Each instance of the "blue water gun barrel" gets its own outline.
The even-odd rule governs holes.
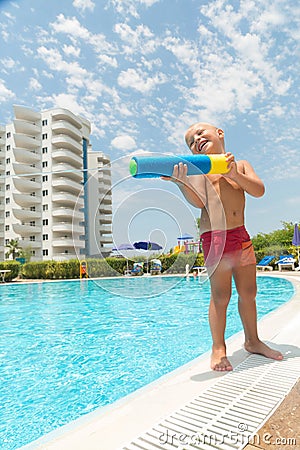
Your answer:
[[[223,174],[228,172],[229,170],[227,166],[226,157],[224,154],[216,154],[212,155],[188,155],[154,156],[135,156],[131,159],[129,167],[130,173],[134,178],[152,178],[164,176],[171,177],[173,172],[174,165],[179,164],[181,162],[187,165],[188,175],[211,174]]]

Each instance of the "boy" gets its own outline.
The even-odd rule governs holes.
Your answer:
[[[229,172],[223,175],[218,174],[187,176],[187,166],[181,163],[175,165],[171,178],[163,177],[176,183],[189,203],[201,209],[200,225],[202,245],[211,287],[211,298],[209,310],[209,320],[213,343],[211,359],[211,369],[218,371],[229,371],[233,368],[226,355],[225,332],[227,307],[231,296],[232,276],[239,296],[239,313],[244,327],[245,339],[244,347],[248,352],[261,354],[266,357],[282,361],[283,357],[280,352],[272,349],[259,340],[257,331],[256,296],[257,289],[256,282],[256,261],[252,243],[244,225],[245,192],[255,197],[261,197],[265,190],[264,185],[250,164],[246,160],[235,161],[234,155],[229,152],[225,153],[224,131],[210,124],[204,123],[197,123],[189,127],[185,135],[185,141],[193,154],[226,154]]]

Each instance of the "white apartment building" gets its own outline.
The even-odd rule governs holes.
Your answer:
[[[89,256],[88,203],[88,154],[93,153],[89,144],[90,132],[90,122],[63,108],[57,108],[41,112],[36,112],[23,106],[14,106],[14,122],[0,129],[0,164],[1,176],[0,189],[0,213],[3,218],[3,228],[0,223],[0,251],[12,239],[18,239],[21,247],[31,254],[31,260],[62,260]],[[95,223],[97,235],[101,236]],[[1,229],[3,229],[3,236],[1,239]],[[103,244],[98,242],[100,249]],[[98,186],[99,192],[102,186]]]
[[[88,254],[95,257],[104,256],[109,256],[112,248],[112,204],[111,181],[111,168],[110,159],[101,152],[88,151],[88,163],[89,171],[87,195],[88,201]]]

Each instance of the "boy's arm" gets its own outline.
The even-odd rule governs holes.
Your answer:
[[[264,195],[265,189],[264,185],[262,181],[255,172],[253,168],[249,162],[245,160],[237,162],[234,160],[234,156],[230,153],[226,153],[228,165],[230,171],[226,174],[224,176],[229,178],[236,182],[242,189],[250,195],[256,197],[260,197]]]
[[[174,182],[179,188],[186,199],[191,205],[197,208],[204,208],[206,203],[205,179],[203,175],[199,175],[187,176],[187,165],[180,162],[179,164],[174,166],[173,172],[171,177],[160,177],[164,180]]]

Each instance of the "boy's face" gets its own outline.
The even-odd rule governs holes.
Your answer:
[[[224,142],[224,131],[210,124],[204,123],[196,123],[189,128],[186,133],[185,136],[186,143],[193,154],[216,154],[225,153]]]

